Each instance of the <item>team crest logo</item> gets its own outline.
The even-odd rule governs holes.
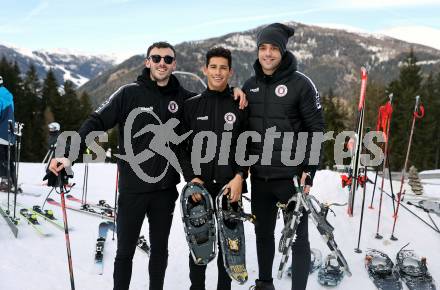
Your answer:
[[[174,113],[178,111],[178,104],[174,101],[170,101],[168,106],[168,110],[172,113]]]
[[[279,97],[283,97],[287,94],[288,90],[286,86],[284,85],[278,85],[275,89],[275,94]]]
[[[230,112],[229,112],[225,114],[224,119],[227,124],[232,124],[236,121],[236,117],[234,113]]]

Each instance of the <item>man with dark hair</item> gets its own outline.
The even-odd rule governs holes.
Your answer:
[[[272,271],[275,249],[274,232],[278,209],[277,202],[286,203],[295,192],[294,184],[292,180],[294,176],[300,176],[304,191],[308,193],[312,184],[312,180],[319,165],[308,163],[311,151],[311,136],[313,132],[324,132],[324,123],[319,94],[314,84],[309,77],[297,70],[297,63],[293,54],[286,49],[288,40],[294,33],[294,29],[283,24],[275,23],[262,29],[257,36],[258,57],[254,65],[255,75],[245,82],[243,89],[247,96],[249,103],[249,130],[257,131],[263,137],[267,131],[275,129],[271,160],[269,165],[260,161],[251,167],[252,212],[256,217],[257,222],[255,226],[257,253],[259,269],[259,277],[253,289],[258,290],[274,290]],[[296,233],[296,237],[292,251],[292,289],[301,290],[306,288],[310,261],[310,247],[308,239],[308,219],[305,211]],[[286,156],[282,137],[291,132],[295,133],[288,160],[292,160],[296,153],[297,144],[302,143],[297,138],[299,132],[308,132],[308,136],[304,161],[299,166],[287,166],[284,160]],[[250,142],[249,154],[261,155],[263,151],[263,142]]]
[[[231,62],[231,51],[221,47],[217,47],[209,50],[206,55],[206,64],[203,70],[208,82],[208,87],[204,92],[185,101],[183,123],[186,130],[193,130],[192,135],[187,139],[186,148],[183,155],[182,167],[185,181],[203,184],[214,200],[224,185],[230,189],[230,199],[233,203],[239,201],[244,185],[246,193],[245,179],[247,174],[246,169],[239,166],[235,161],[235,154],[236,142],[239,134],[244,131],[247,120],[247,111],[239,110],[237,102],[233,100],[232,92],[227,82],[232,75]],[[220,148],[221,140],[224,132],[231,132],[232,136],[230,146],[230,150],[227,162],[221,163],[218,149],[214,157],[209,163],[202,163],[200,167],[200,173],[196,174],[191,164],[192,137],[202,131],[210,131],[215,133],[217,137],[216,148]],[[195,264],[191,255],[189,255],[189,261],[191,285],[190,290],[205,290],[205,274],[207,266]],[[217,261],[218,275],[217,290],[231,290],[231,279],[225,270],[220,243]],[[202,198],[200,194],[195,193],[192,197],[194,203],[200,202]],[[207,142],[202,145],[202,152],[206,152]]]
[[[134,170],[128,161],[118,158],[119,182],[119,193],[117,219],[117,232],[118,240],[117,251],[114,266],[114,290],[128,290],[132,272],[132,261],[143,222],[146,214],[149,222],[149,234],[151,249],[149,262],[150,290],[163,290],[168,257],[168,240],[174,212],[175,202],[178,196],[176,186],[180,181],[179,173],[169,163],[165,156],[149,151],[150,157],[139,165],[142,171],[151,177],[164,176],[157,182],[153,183],[144,181]],[[145,132],[139,136],[134,136],[148,125],[159,125],[159,121],[164,124],[172,118],[180,119],[184,100],[193,95],[182,87],[177,79],[172,73],[176,67],[176,58],[174,46],[166,42],[158,42],[151,45],[148,49],[145,67],[136,82],[122,86],[105,101],[82,125],[78,132],[81,138],[80,153],[84,152],[88,144],[85,143],[86,137],[91,131],[106,131],[118,124],[119,130],[119,151],[121,155],[128,154],[125,139],[129,140],[132,148],[128,151],[138,155],[148,148],[155,135],[150,132]],[[55,158],[50,163],[49,170],[56,175],[65,167],[70,166],[71,162],[66,158]],[[129,136],[124,136],[124,127],[131,112],[137,109],[141,109],[152,114],[139,114],[133,121]],[[155,120],[154,115],[160,119]],[[174,149],[174,145],[169,146]]]

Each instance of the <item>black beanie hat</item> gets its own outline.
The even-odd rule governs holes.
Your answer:
[[[295,30],[292,28],[280,23],[274,23],[267,26],[260,31],[257,35],[257,47],[264,43],[267,43],[275,45],[279,48],[282,56],[286,51],[286,47],[289,37],[293,36]]]

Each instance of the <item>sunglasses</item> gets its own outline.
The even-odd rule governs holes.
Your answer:
[[[162,56],[158,55],[152,55],[147,58],[150,60],[152,60],[153,63],[160,63],[161,59],[163,58],[166,65],[167,64],[171,64],[174,60],[175,58],[169,55],[167,55],[163,57]]]

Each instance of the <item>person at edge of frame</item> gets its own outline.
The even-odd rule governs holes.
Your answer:
[[[0,185],[0,190],[7,191],[9,186],[11,191],[14,191],[15,182],[16,178],[14,161],[15,159],[15,136],[14,132],[10,132],[9,124],[10,120],[15,125],[14,110],[14,103],[13,96],[9,90],[4,85],[4,81],[2,76],[0,76],[0,160],[1,164],[0,171],[0,175],[5,182],[2,181]],[[9,149],[9,167],[8,164],[8,147]],[[10,180],[7,179],[9,169]]]
[[[294,28],[278,23],[274,23],[263,28],[257,35],[258,58],[254,64],[255,75],[245,82],[242,90],[247,94],[249,114],[248,130],[256,131],[262,135],[270,128],[275,127],[276,132],[281,132],[280,136],[275,137],[270,165],[262,165],[260,161],[250,167],[252,200],[251,207],[257,221],[255,226],[257,255],[259,275],[253,288],[255,290],[274,290],[272,271],[275,249],[274,233],[278,209],[277,202],[286,203],[295,192],[293,177],[300,176],[300,184],[304,186],[304,192],[308,195],[318,165],[308,164],[311,151],[311,142],[312,132],[324,132],[324,122],[318,90],[310,78],[297,70],[297,61],[293,54],[286,50],[288,39],[294,35]],[[310,246],[308,238],[308,219],[305,211],[296,232],[296,237],[292,250],[292,289],[297,290],[306,289],[310,260]],[[295,132],[289,157],[293,160],[296,150],[299,132],[308,132],[304,161],[299,166],[286,166],[282,161],[284,154],[282,144],[286,132]],[[261,156],[263,149],[263,142],[250,142],[248,154]]]
[[[230,190],[229,200],[235,204],[241,197],[241,192],[247,192],[246,187],[247,168],[240,167],[235,161],[235,149],[238,136],[246,129],[247,117],[247,110],[239,110],[237,103],[233,98],[231,89],[228,84],[229,79],[233,73],[231,65],[232,59],[230,50],[220,47],[213,47],[206,54],[206,63],[203,69],[203,73],[207,78],[208,88],[199,95],[187,99],[184,104],[183,121],[184,131],[193,130],[191,137],[187,139],[182,156],[182,168],[185,181],[203,184],[214,201],[224,185]],[[216,148],[220,148],[220,142],[224,132],[231,132],[232,135],[227,165],[219,165],[219,149],[210,162],[200,164],[200,175],[194,172],[191,162],[191,152],[193,136],[202,131],[210,131],[215,133],[217,137]],[[206,265],[196,265],[190,253],[189,258],[190,279],[191,283],[190,290],[205,290]],[[217,259],[218,278],[217,283],[217,290],[231,290],[231,279],[225,269],[220,241],[218,241],[219,249]],[[195,205],[203,199],[199,193],[194,193],[191,200]],[[202,153],[207,151],[208,141],[202,145]]]
[[[119,191],[117,218],[117,231],[118,241],[113,274],[114,290],[128,290],[132,273],[132,261],[144,218],[147,216],[149,224],[149,237],[151,245],[149,264],[149,290],[163,290],[168,258],[168,242],[175,204],[178,194],[176,186],[180,181],[180,175],[171,165],[160,181],[153,183],[142,180],[134,171],[128,162],[122,159],[118,159],[119,179],[118,183]],[[145,68],[135,82],[122,86],[105,101],[82,125],[78,132],[81,138],[80,154],[86,149],[85,138],[91,131],[106,131],[118,125],[119,132],[118,141],[120,155],[126,154],[124,139],[124,126],[128,116],[134,110],[140,108],[151,108],[153,113],[158,116],[163,125],[172,118],[180,119],[183,105],[183,100],[196,94],[184,89],[172,73],[176,67],[176,52],[174,47],[166,42],[155,42],[148,48],[145,63]],[[150,114],[141,114],[134,119],[130,138],[134,155],[148,148],[155,134],[143,134],[135,138],[133,136],[148,125],[159,126]],[[142,171],[149,176],[155,177],[163,173],[169,163],[165,157],[156,153],[145,162],[140,164]],[[71,146],[67,144],[65,156],[52,159],[48,170],[53,173],[52,179],[65,167],[71,166],[71,161],[67,157]],[[240,89],[236,89],[235,94],[240,97],[240,104],[244,107],[246,100],[244,95]],[[171,144],[170,148],[177,151],[177,147]]]

